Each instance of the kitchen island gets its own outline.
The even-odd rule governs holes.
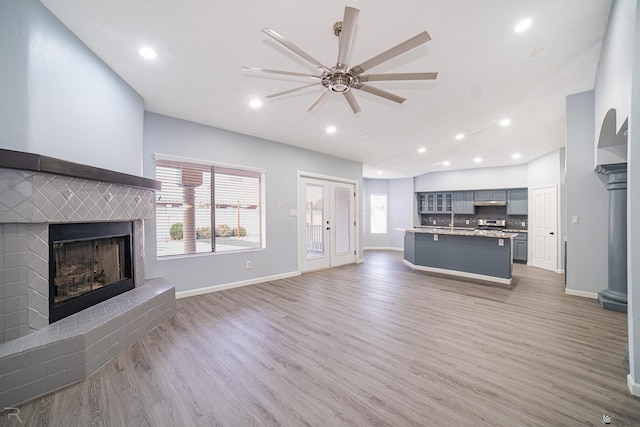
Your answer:
[[[510,285],[512,280],[512,238],[519,234],[493,230],[455,229],[435,227],[418,227],[409,229],[402,229],[405,233],[404,242],[404,263],[413,269],[435,273],[467,278],[476,279],[480,282],[489,282]]]

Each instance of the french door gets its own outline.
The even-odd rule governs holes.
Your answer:
[[[354,200],[355,188],[354,184],[326,180],[306,177],[300,177],[299,209],[299,234],[303,236],[301,248],[301,271],[308,271],[337,266],[355,262],[355,215]]]

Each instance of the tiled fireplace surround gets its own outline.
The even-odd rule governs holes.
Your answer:
[[[175,314],[175,288],[162,279],[145,280],[143,220],[153,218],[154,189],[133,185],[100,181],[79,177],[48,173],[38,167],[33,170],[0,168],[0,410],[79,381],[89,376],[155,327]],[[136,288],[49,325],[48,319],[49,267],[48,223],[104,222],[105,221],[134,221],[134,272]],[[132,177],[108,171],[107,176]]]

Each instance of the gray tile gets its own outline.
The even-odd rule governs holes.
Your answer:
[[[33,365],[39,363],[43,363],[45,360],[45,346],[40,346],[35,348],[21,353],[22,367],[25,368]]]
[[[60,388],[67,384],[67,371],[63,370],[52,375],[45,377],[45,385],[46,393]]]
[[[41,395],[51,390],[46,390],[46,379],[42,378],[31,383],[23,385],[22,390],[22,400],[27,400]]]
[[[86,368],[84,364],[67,370],[67,383],[70,384],[80,381],[84,379],[86,374]]]
[[[7,390],[22,386],[21,377],[21,371],[15,371],[10,373],[0,376],[0,384],[2,384],[2,389]]]
[[[45,365],[45,374],[48,376],[55,374],[62,371],[66,371],[67,367],[66,354],[57,358],[51,359],[46,360]]]
[[[15,354],[0,358],[0,375],[3,375],[20,370],[22,367],[21,354]]]
[[[84,366],[85,362],[85,358],[86,352],[82,350],[67,355],[66,360],[66,366],[67,370],[79,367]]]
[[[22,396],[22,387],[20,387],[4,392],[0,392],[0,407],[5,408],[12,407],[21,402]]]
[[[22,385],[27,384],[40,379],[44,379],[46,375],[45,374],[45,366],[44,362],[39,364],[36,364],[29,367],[25,368],[20,371],[22,376]]]
[[[49,359],[54,359],[69,353],[67,349],[67,344],[66,340],[57,341],[52,343],[46,344],[45,349],[45,356]]]

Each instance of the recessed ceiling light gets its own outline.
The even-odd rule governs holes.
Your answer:
[[[262,101],[258,99],[252,99],[249,104],[252,108],[256,109],[261,107],[262,105]]]
[[[521,154],[519,153],[514,153],[512,156],[513,159],[517,159],[521,158]]]
[[[421,154],[426,152],[427,151],[425,147],[421,147],[418,149],[418,153],[422,153]]]
[[[383,173],[383,172],[379,170],[378,172],[377,170],[377,174],[379,175],[382,175]]]
[[[482,162],[482,158],[478,157],[476,157],[475,159],[474,157],[474,162],[476,163],[480,163]]]
[[[504,118],[499,122],[502,127],[510,126],[509,125],[511,124],[511,120],[508,118]]]
[[[530,27],[532,23],[531,19],[528,18],[521,21],[515,26],[514,30],[516,33],[520,33],[525,31],[526,30]]]
[[[449,161],[446,161],[442,162],[442,165],[445,166],[449,166],[450,164],[450,162]]]
[[[456,140],[460,140],[464,138],[465,135],[463,133],[459,133],[455,136]]]
[[[330,134],[335,133],[336,131],[336,127],[334,126],[329,126],[326,128],[326,132]]]
[[[152,60],[156,58],[157,54],[155,50],[150,47],[146,46],[145,47],[141,47],[138,52],[143,58]]]

